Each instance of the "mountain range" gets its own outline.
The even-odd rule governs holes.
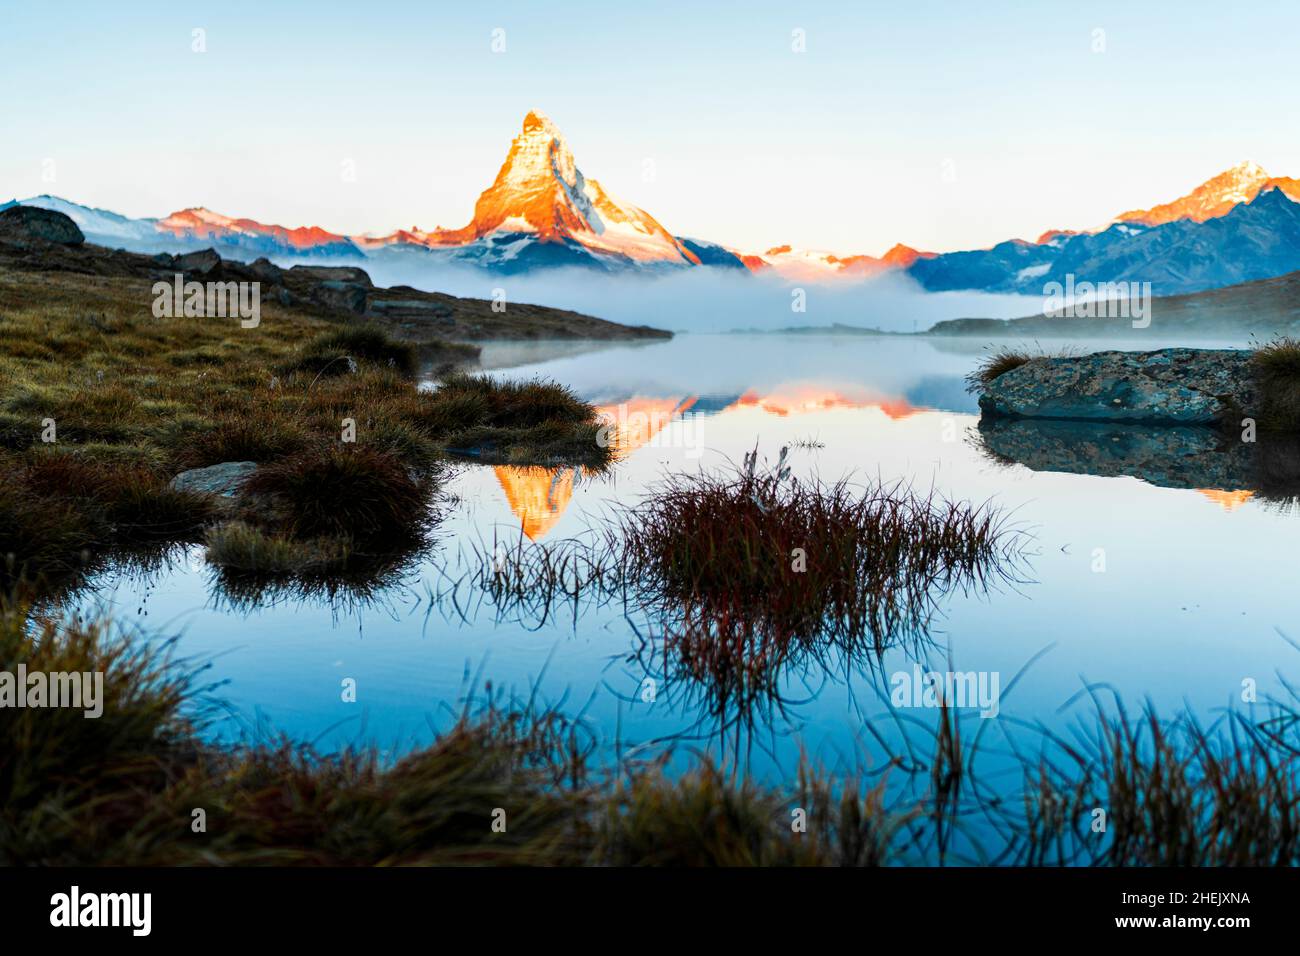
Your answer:
[[[970,290],[1041,294],[1044,284],[1072,275],[1093,282],[1150,281],[1157,296],[1186,293],[1280,275],[1300,268],[1300,180],[1272,176],[1249,161],[1217,175],[1176,200],[1119,214],[1098,230],[1048,230],[1035,241],[1012,239],[985,249],[937,253],[898,244],[879,257],[798,249],[786,245],[753,252],[674,234],[645,210],[611,195],[598,181],[584,176],[563,134],[543,112],[528,112],[493,183],[478,198],[471,221],[461,228],[401,229],[385,235],[345,235],[314,226],[292,228],[223,215],[202,207],[186,208],[161,218],[132,218],[44,194],[20,202],[68,214],[92,243],[142,252],[213,248],[226,258],[247,259],[264,256],[279,260],[409,260],[430,266],[461,264],[507,275],[572,265],[617,273],[657,273],[700,268],[767,274],[792,283],[860,281],[891,273],[906,274],[928,291]]]

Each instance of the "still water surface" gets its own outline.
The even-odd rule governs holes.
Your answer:
[[[447,487],[451,500],[432,556],[378,602],[360,609],[292,600],[236,612],[216,593],[200,555],[148,580],[106,577],[101,592],[118,621],[161,634],[181,633],[181,654],[209,661],[231,713],[212,730],[226,738],[268,729],[331,748],[367,740],[395,753],[428,740],[484,682],[578,711],[608,746],[648,753],[674,739],[701,749],[735,747],[739,735],[749,768],[767,779],[787,778],[802,749],[828,765],[873,748],[866,723],[881,722],[890,674],[911,670],[918,652],[939,669],[998,673],[1002,692],[999,721],[1063,726],[1079,718],[1087,702],[1060,709],[1087,681],[1104,682],[1135,707],[1148,699],[1164,713],[1188,706],[1206,717],[1239,700],[1244,679],[1257,681],[1260,699],[1284,692],[1280,679],[1300,680],[1300,655],[1278,633],[1300,637],[1300,591],[1295,586],[1297,517],[1241,487],[1159,487],[1139,477],[1074,474],[997,461],[977,447],[978,408],[961,381],[981,356],[981,344],[927,339],[765,335],[680,336],[670,342],[602,349],[514,366],[505,374],[556,378],[622,421],[623,458],[610,475],[593,478],[574,471],[470,466],[459,468]],[[832,480],[846,475],[908,480],[956,499],[997,502],[1031,538],[1021,585],[946,600],[929,649],[897,648],[878,661],[841,662],[830,669],[792,668],[782,681],[786,706],[759,714],[745,733],[721,733],[697,686],[659,686],[652,704],[641,699],[648,670],[636,653],[646,624],[620,606],[588,607],[540,627],[500,615],[464,585],[453,603],[435,600],[472,541],[526,538],[543,544],[579,534],[617,502],[633,502],[668,472],[727,467],[755,446],[772,458],[788,444],[795,471]],[[355,678],[358,702],[341,701],[340,681]],[[1010,678],[1045,648],[1012,691]]]

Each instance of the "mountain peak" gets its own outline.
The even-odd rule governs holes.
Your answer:
[[[236,223],[234,219],[217,213],[205,207],[200,206],[196,207],[189,207],[172,213],[160,221],[165,226],[201,224],[222,227],[229,227]]]
[[[482,239],[495,233],[535,237],[539,242],[577,244],[597,253],[640,262],[669,262],[677,265],[699,264],[699,260],[650,215],[637,207],[616,199],[595,180],[586,178],[578,167],[568,143],[554,122],[543,111],[530,109],[492,185],[479,196],[471,222],[459,230],[442,230],[431,236],[428,245],[458,245]]]
[[[1238,204],[1252,201],[1265,186],[1273,182],[1263,168],[1252,161],[1243,161],[1206,181],[1179,199],[1144,210],[1132,210],[1115,218],[1121,222],[1132,222],[1153,226],[1184,219],[1201,222],[1224,215]]]
[[[524,134],[538,131],[559,137],[560,132],[553,122],[546,114],[539,110],[533,109],[528,112],[523,121],[522,130]]]
[[[1265,207],[1282,208],[1295,204],[1287,194],[1286,190],[1282,186],[1271,181],[1265,185],[1248,205],[1256,207]]]
[[[882,262],[892,267],[901,268],[907,268],[919,259],[926,258],[933,258],[935,254],[918,250],[901,243],[897,243],[880,258]]]
[[[1235,175],[1240,178],[1265,180],[1269,178],[1269,174],[1258,164],[1249,160],[1244,160],[1223,173],[1221,176]]]

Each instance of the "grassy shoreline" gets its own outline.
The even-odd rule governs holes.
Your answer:
[[[450,372],[436,389],[421,389],[416,378],[432,344],[393,340],[379,325],[265,303],[259,326],[245,329],[237,318],[153,317],[148,279],[0,272],[0,584],[36,583],[36,591],[77,581],[107,554],[203,540],[223,524],[238,521],[246,530],[239,547],[244,571],[305,569],[356,570],[361,558],[403,551],[420,538],[441,462],[470,454],[483,461],[604,467],[610,452],[598,444],[595,410],[562,385],[539,381],[519,383]],[[180,472],[226,463],[251,463],[257,470],[236,500],[172,486]],[[299,511],[311,508],[334,519],[305,521]]]
[[[1187,714],[1166,722],[1147,710],[1133,716],[1100,705],[1069,739],[1023,727],[1015,753],[1021,784],[1005,795],[980,774],[988,744],[949,709],[933,710],[933,724],[882,764],[827,770],[804,758],[792,782],[774,787],[706,756],[696,756],[682,773],[669,773],[665,758],[611,765],[585,723],[525,702],[495,697],[462,714],[429,745],[388,761],[368,745],[326,754],[279,737],[224,745],[206,740],[203,727],[216,711],[198,665],[175,659],[173,645],[134,638],[100,623],[48,619],[32,628],[21,614],[0,616],[0,671],[103,673],[103,714],[92,720],[73,708],[11,709],[0,723],[0,865],[252,866],[257,865],[862,866],[910,863],[1143,866],[1295,865],[1300,857],[1294,814],[1300,792],[1297,700],[1265,706],[1263,717],[1234,711],[1206,729]]]

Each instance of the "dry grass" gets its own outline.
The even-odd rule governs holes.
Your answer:
[[[103,714],[92,720],[73,708],[14,709],[0,725],[0,865],[612,865],[701,866],[871,865],[930,862],[1054,865],[1294,865],[1300,861],[1300,832],[1294,819],[1300,792],[1297,702],[1272,704],[1260,719],[1233,712],[1208,729],[1186,716],[1164,722],[1148,709],[1137,719],[1101,707],[1069,738],[1023,730],[1013,746],[1025,780],[1021,793],[993,789],[976,771],[982,732],[963,735],[951,710],[938,711],[938,722],[885,755],[893,780],[861,764],[831,774],[803,760],[794,787],[771,786],[700,756],[672,774],[666,757],[644,764],[605,765],[585,722],[497,697],[462,715],[430,744],[392,763],[364,745],[325,755],[279,738],[228,746],[206,742],[203,725],[218,710],[194,663],[174,659],[171,644],[142,640],[96,624],[0,615],[0,669],[103,673]],[[195,807],[207,811],[206,833],[189,828]],[[1097,807],[1106,810],[1106,829],[1094,829]],[[503,810],[506,830],[491,826]]]
[[[1300,339],[1281,337],[1258,347],[1252,357],[1255,376],[1260,389],[1260,401],[1259,418],[1261,427],[1265,429],[1295,431],[1300,430]]]
[[[209,501],[169,491],[166,482],[181,470],[232,461],[261,462],[264,472],[254,486],[277,498],[275,505],[240,516],[266,533],[287,533],[299,540],[336,532],[343,542],[326,550],[356,549],[358,535],[369,536],[368,549],[401,522],[400,547],[421,532],[428,509],[418,504],[412,486],[428,491],[437,461],[456,454],[538,465],[566,461],[599,465],[609,456],[597,443],[595,411],[562,386],[545,382],[510,383],[454,374],[436,391],[416,386],[417,346],[392,340],[374,325],[346,325],[265,302],[260,326],[245,330],[236,319],[154,318],[148,281],[73,275],[0,272],[0,514],[6,517],[0,540],[5,585],[24,577],[42,589],[59,586],[128,542],[194,540],[195,530],[215,520]],[[338,515],[335,531],[307,532],[306,524],[324,524],[326,513]],[[355,430],[354,444],[341,441],[348,427]]]
[[[1068,358],[1077,354],[1072,350],[1048,350],[1036,344],[1032,347],[1003,345],[986,352],[973,369],[965,378],[966,390],[972,393],[979,393],[989,384],[999,377],[1037,359],[1058,358]]]

